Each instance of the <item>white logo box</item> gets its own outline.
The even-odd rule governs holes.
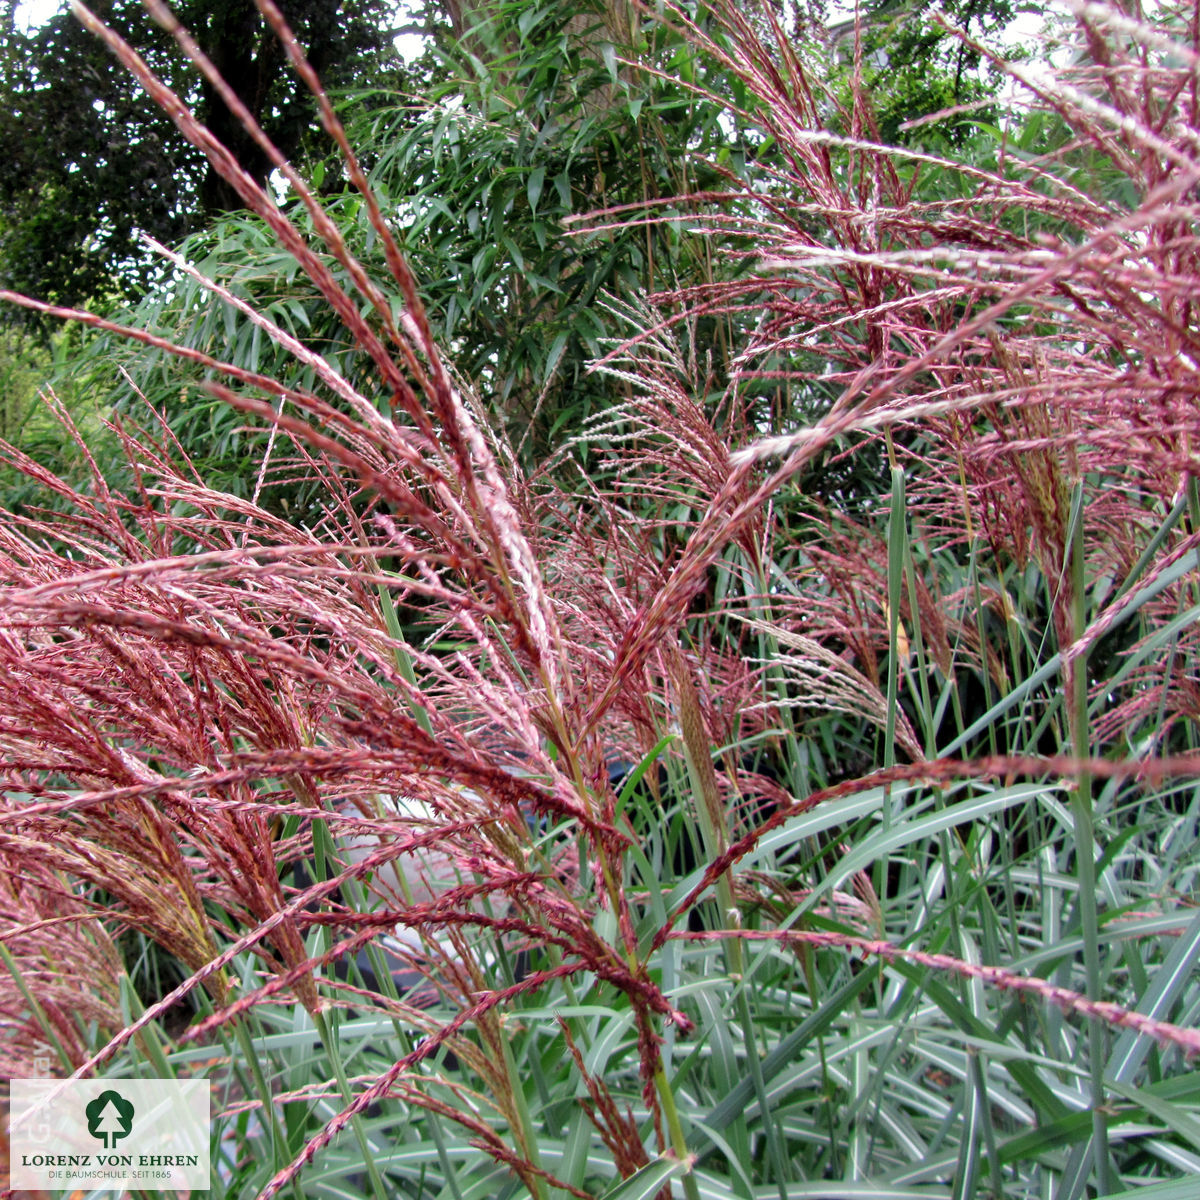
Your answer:
[[[86,1189],[177,1191],[209,1189],[210,1092],[208,1080],[12,1079],[10,1085],[10,1188],[47,1191]]]

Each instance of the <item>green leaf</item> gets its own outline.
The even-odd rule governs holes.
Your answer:
[[[552,377],[569,339],[569,331],[563,331],[556,336],[551,346],[543,371],[542,384],[546,385]]]
[[[536,213],[546,174],[546,169],[539,166],[530,172],[526,190],[531,210]]]
[[[618,70],[615,46],[609,42],[602,42],[599,48],[604,65],[613,83],[618,82]]]
[[[1195,1200],[1197,1192],[1197,1182],[1194,1178],[1146,1186],[1109,1194],[1098,1198],[1098,1200]]]
[[[682,1175],[690,1168],[672,1155],[664,1155],[639,1169],[636,1173],[612,1188],[604,1192],[597,1200],[649,1200],[659,1192],[669,1181]]]

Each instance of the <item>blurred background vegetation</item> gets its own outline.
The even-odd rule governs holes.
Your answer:
[[[396,12],[376,0],[299,0],[283,7],[332,93],[424,290],[439,336],[529,467],[544,461],[623,395],[588,367],[629,330],[614,297],[718,288],[747,268],[745,239],[685,236],[691,216],[724,192],[730,205],[750,163],[761,176],[782,166],[777,145],[759,135],[746,87],[665,22],[642,22],[625,0],[447,2]],[[161,262],[142,235],[179,247],[185,258],[302,338],[355,379],[355,357],[326,306],[257,219],[238,211],[235,194],[66,10],[33,28],[23,29],[9,0],[0,61],[0,286],[138,325],[252,370],[287,372],[298,387],[311,381],[255,328],[238,328],[233,311]],[[50,382],[72,411],[104,396],[115,414],[154,405],[207,478],[239,495],[254,487],[246,465],[267,443],[166,356],[107,335],[80,335],[51,354],[55,326],[41,317],[6,307],[3,353],[12,385],[6,428],[20,446],[50,430],[34,418],[36,383]],[[936,149],[995,151],[998,75],[933,20],[934,5],[883,0],[862,9],[861,61],[884,139]],[[318,128],[313,108],[247,0],[196,0],[176,10],[282,150],[314,182],[353,248],[385,289],[391,286],[361,205]],[[133,41],[261,183],[268,165],[215,95],[199,86],[137,0],[122,0],[96,10]],[[830,116],[855,74],[853,22],[816,2],[778,10],[798,42],[824,62]],[[700,305],[687,334],[704,352],[711,396],[724,387],[736,316],[706,317]],[[829,396],[762,384],[751,420],[776,429],[821,410]],[[1015,13],[1010,0],[961,0],[942,12],[988,44],[1003,44]],[[824,490],[847,497],[857,488],[876,490],[881,478],[860,465],[830,465]],[[313,501],[302,485],[288,484],[267,498],[292,513]],[[576,221],[583,214],[612,211],[612,220]]]

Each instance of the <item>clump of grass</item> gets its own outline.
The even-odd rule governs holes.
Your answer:
[[[635,327],[600,367],[619,376],[623,399],[588,433],[588,472],[524,477],[431,337],[413,281],[325,97],[271,0],[260,0],[359,185],[403,307],[393,309],[298,175],[278,163],[323,243],[312,246],[115,34],[79,10],[262,219],[375,366],[374,390],[357,386],[214,282],[210,289],[315,372],[309,392],[161,342],[206,371],[211,393],[275,430],[250,500],[210,490],[155,417],[117,428],[135,485],[117,492],[94,465],[88,493],[7,451],[66,511],[6,515],[0,533],[3,771],[0,853],[24,874],[3,895],[13,1071],[44,1034],[62,1042],[62,1069],[179,1072],[222,1058],[216,1191],[449,1195],[843,1195],[1104,1194],[1200,1166],[1187,1058],[1196,1052],[1195,790],[1196,418],[1188,289],[1195,261],[1196,118],[1186,104],[1197,55],[1165,13],[1155,28],[1089,5],[1077,19],[1090,66],[1015,80],[1061,132],[1050,154],[985,141],[970,164],[880,145],[862,87],[842,110],[768,12],[755,22],[722,5],[705,29],[674,7],[665,16],[741,85],[745,112],[777,148],[752,186],[735,181],[698,230],[742,254],[748,269],[719,285],[613,300]],[[179,960],[188,979],[145,1010],[118,983],[78,1022],[67,998],[112,966],[117,930],[132,928]],[[820,460],[852,452],[881,462],[891,490],[841,510],[796,488]],[[311,529],[267,512],[261,492],[302,473],[320,483],[326,507]],[[729,380],[715,379],[694,336],[697,307],[722,319],[741,348]],[[765,385],[794,394],[804,428],[758,428]],[[160,1043],[156,1019],[186,996],[198,1017],[174,1046]],[[1079,159],[1110,169],[1111,195],[1076,182]],[[199,70],[212,71],[193,42],[155,8]],[[10,295],[46,313],[105,324]]]

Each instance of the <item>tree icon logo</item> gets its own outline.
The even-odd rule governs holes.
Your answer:
[[[105,1149],[112,1150],[117,1140],[125,1137],[131,1132],[134,1113],[134,1105],[114,1090],[106,1090],[85,1106],[89,1134],[103,1141]]]

